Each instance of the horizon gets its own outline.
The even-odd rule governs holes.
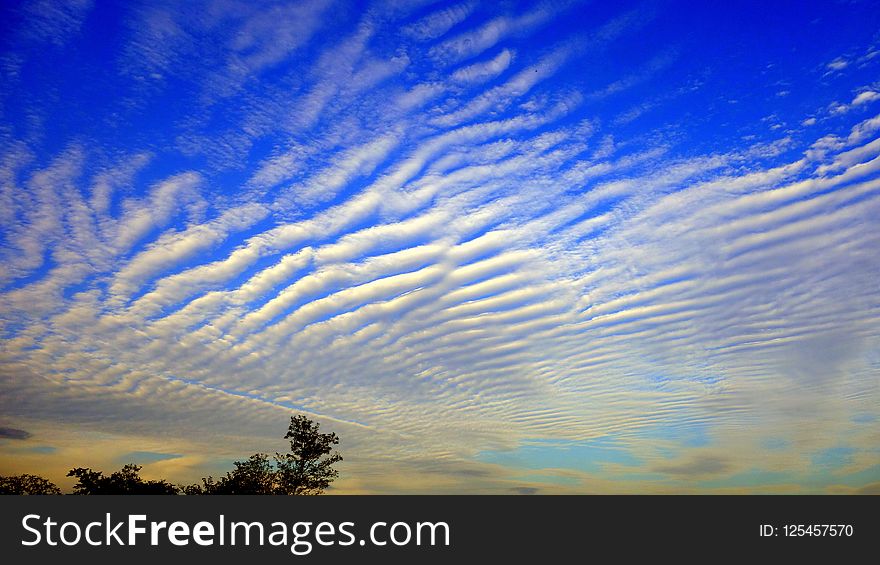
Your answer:
[[[880,493],[880,8],[870,2],[735,3],[725,7],[659,0],[612,3],[565,0],[492,2],[421,0],[149,3],[39,0],[2,5],[0,45],[0,475],[36,473],[69,491],[72,466],[112,472],[128,462],[144,466],[141,476],[188,484],[223,472],[252,453],[284,451],[287,419],[300,412],[340,437],[340,475],[327,494]]]

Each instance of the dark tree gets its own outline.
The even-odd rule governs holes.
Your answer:
[[[0,494],[21,495],[61,495],[61,490],[55,484],[44,478],[35,475],[25,474],[15,476],[0,476]]]
[[[273,459],[263,453],[254,454],[245,461],[234,461],[235,469],[216,480],[210,476],[202,479],[202,484],[187,485],[174,485],[165,480],[144,480],[139,474],[142,467],[134,464],[128,464],[108,476],[90,468],[74,468],[66,475],[78,479],[72,490],[74,495],[170,495],[183,493],[189,495],[223,494],[228,495],[314,495],[323,493],[338,476],[338,471],[332,467],[343,458],[332,446],[340,444],[336,433],[320,433],[320,425],[303,415],[291,416],[287,434],[283,437],[290,442],[290,453],[276,453]],[[62,494],[58,487],[44,478],[32,475],[0,477],[0,494]]]
[[[320,424],[311,420],[303,415],[292,416],[287,433],[284,437],[290,441],[290,452],[284,454],[276,453],[278,481],[277,494],[300,495],[321,494],[338,475],[338,471],[331,466],[342,460],[342,456],[332,449],[340,441],[335,433],[319,433]]]
[[[256,453],[244,462],[236,461],[234,470],[216,480],[211,476],[201,479],[203,483],[181,487],[182,492],[189,495],[209,495],[213,494],[232,495],[242,494],[255,495],[301,495],[322,493],[339,474],[332,466],[343,458],[332,450],[332,446],[338,444],[339,440],[335,433],[324,434],[319,432],[319,424],[302,415],[292,416],[286,437],[290,443],[290,453],[276,454],[272,462],[266,454]]]
[[[274,494],[277,482],[276,472],[266,454],[257,453],[253,455],[247,460],[243,462],[239,461],[234,462],[235,469],[217,480],[210,476],[202,479],[202,485],[193,485],[182,488],[185,494],[234,495],[242,494],[255,495],[265,495]]]
[[[106,477],[101,471],[94,471],[89,468],[76,468],[71,470],[67,476],[77,477],[78,482],[73,488],[73,494],[80,495],[114,495],[123,494],[146,495],[167,495],[178,494],[180,488],[164,480],[145,480],[138,475],[142,467],[134,464],[127,464],[117,471]]]

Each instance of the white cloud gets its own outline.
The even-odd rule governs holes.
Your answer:
[[[552,20],[568,7],[565,3],[539,3],[536,7],[529,11],[515,17],[501,16],[488,21],[476,29],[464,32],[433,47],[429,50],[429,54],[438,64],[443,66],[453,64],[476,56],[495,45],[509,35],[528,33]]]
[[[857,106],[869,103],[874,101],[880,98],[880,93],[873,91],[865,91],[860,93],[855,97],[851,103],[852,106]]]
[[[477,83],[489,80],[499,75],[508,68],[515,54],[508,49],[504,49],[496,56],[490,60],[457,69],[451,76],[453,81],[464,83]]]
[[[403,28],[402,33],[415,39],[421,41],[426,41],[435,39],[445,34],[452,28],[463,21],[473,12],[476,7],[476,2],[466,2],[450,6],[429,15],[418,21]]]
[[[849,104],[845,104],[837,102],[832,103],[829,107],[830,113],[836,115],[843,114],[855,108],[872,102],[880,98],[880,93],[868,90],[862,92],[855,96],[853,100]]]
[[[849,63],[844,57],[839,57],[827,64],[827,68],[832,71],[839,71],[847,67]]]

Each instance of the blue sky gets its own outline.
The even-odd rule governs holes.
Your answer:
[[[147,475],[192,482],[258,450],[280,450],[288,415],[302,411],[341,436],[344,460],[335,492],[581,492],[876,492],[880,486],[880,174],[880,11],[873,2],[480,2],[476,1],[122,2],[4,2],[0,49],[0,473],[39,472],[63,484],[71,465],[110,469],[135,456]]]

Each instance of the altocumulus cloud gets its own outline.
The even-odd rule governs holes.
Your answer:
[[[138,454],[149,472],[181,481],[196,479],[254,451],[277,449],[289,413],[304,412],[343,438],[342,492],[666,492],[722,490],[755,476],[751,490],[873,492],[880,478],[877,446],[880,361],[880,126],[873,38],[880,16],[874,5],[848,6],[831,17],[821,5],[746,21],[726,8],[669,3],[514,2],[505,4],[422,1],[252,3],[222,0],[190,3],[28,3],[3,7],[0,171],[0,411],[0,440],[37,438],[54,446],[24,455],[9,441],[0,441],[0,472],[43,470],[57,480],[70,465],[109,465]]]

